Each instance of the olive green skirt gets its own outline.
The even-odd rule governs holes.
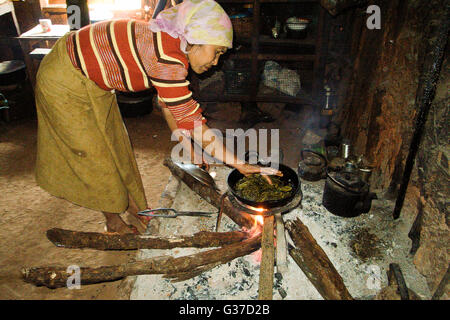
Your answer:
[[[36,167],[36,179],[39,186],[53,195],[94,210],[117,213],[124,212],[128,206],[128,194],[133,198],[140,210],[147,208],[147,203],[143,186],[129,138],[119,110],[115,93],[103,90],[72,66],[66,48],[66,35],[58,40],[50,53],[42,60],[37,75],[35,94],[38,119],[37,158]]]

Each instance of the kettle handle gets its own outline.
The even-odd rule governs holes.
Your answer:
[[[327,166],[328,164],[328,162],[325,156],[322,154],[318,152],[314,151],[310,149],[302,149],[300,152],[301,161],[302,160],[304,160],[304,152],[308,152],[316,155],[320,157],[324,164],[324,166]]]

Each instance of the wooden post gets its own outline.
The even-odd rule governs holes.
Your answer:
[[[274,239],[273,235],[274,231],[274,216],[266,216],[264,220],[263,230],[261,244],[262,254],[260,267],[259,286],[259,293],[258,300],[272,300],[273,296],[273,287],[274,265]]]

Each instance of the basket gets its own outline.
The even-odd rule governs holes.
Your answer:
[[[232,23],[233,29],[236,37],[251,37],[252,33],[253,18],[251,17],[242,17],[238,18],[232,18],[230,19]]]
[[[247,92],[250,86],[250,70],[240,69],[234,70],[224,70],[225,78],[225,94],[242,94]]]

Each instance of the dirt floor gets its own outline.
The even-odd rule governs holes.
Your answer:
[[[52,196],[37,186],[34,175],[37,123],[34,119],[8,123],[0,123],[0,215],[0,299],[129,299],[132,281],[126,280],[103,284],[83,286],[79,290],[59,289],[53,290],[24,283],[20,276],[21,268],[53,265],[66,266],[74,265],[83,266],[95,266],[119,264],[135,259],[137,252],[106,252],[87,249],[66,249],[56,247],[48,241],[45,234],[48,229],[56,227],[66,229],[83,231],[104,232],[104,218],[102,214],[73,204]],[[142,177],[147,198],[150,206],[156,205],[167,183],[170,171],[162,164],[164,157],[169,156],[172,147],[175,143],[170,141],[170,132],[159,111],[155,109],[151,114],[143,117],[124,119],[133,145],[137,161]],[[310,118],[311,110],[284,111],[284,105],[265,105],[259,106],[278,120],[271,123],[260,123],[254,126],[257,129],[281,128],[280,133],[281,147],[284,153],[284,163],[295,168],[299,158],[299,145],[305,126],[305,119]],[[224,130],[228,128],[246,128],[246,124],[238,122],[241,116],[241,108],[239,102],[229,104],[212,104],[203,107],[210,126]]]
[[[119,281],[95,285],[83,286],[78,290],[70,290],[66,288],[52,290],[45,287],[38,287],[24,282],[20,277],[20,268],[56,265],[67,267],[71,265],[86,266],[96,266],[120,264],[137,259],[137,252],[108,252],[85,249],[81,250],[58,248],[48,241],[45,234],[47,230],[55,227],[83,231],[104,232],[104,218],[102,214],[75,205],[50,195],[37,186],[34,177],[34,169],[36,153],[36,121],[28,120],[8,124],[0,123],[0,287],[0,299],[130,299],[133,283],[131,278]],[[170,155],[171,150],[175,143],[170,141],[170,132],[159,111],[155,109],[151,114],[143,117],[124,119],[131,139],[147,197],[150,206],[156,206],[169,178],[170,172],[162,163],[164,158]],[[262,122],[252,126],[256,129],[280,129],[279,134],[280,148],[284,156],[282,162],[296,169],[300,157],[301,143],[309,126],[315,121],[317,126],[317,111],[309,108],[293,109],[284,105],[266,104],[258,106],[277,120],[273,122]],[[242,117],[240,104],[210,104],[203,106],[210,127],[222,130],[233,128],[247,129],[246,124],[238,122]],[[362,258],[373,259],[377,252],[373,250],[369,252],[359,250],[361,246],[354,246],[355,254]],[[369,246],[378,240],[362,232],[360,236]]]
[[[66,266],[72,265],[87,266],[95,266],[119,264],[135,259],[136,252],[106,252],[87,249],[66,249],[56,247],[48,241],[45,234],[46,230],[55,227],[83,231],[104,232],[104,218],[101,213],[77,206],[64,200],[52,196],[37,186],[34,177],[34,169],[36,153],[36,140],[37,122],[33,120],[7,123],[0,123],[0,277],[0,299],[129,299],[130,291],[130,281],[126,280],[96,285],[83,286],[78,290],[70,290],[66,288],[52,290],[45,287],[39,287],[23,282],[19,275],[22,267],[55,265]],[[170,171],[162,165],[163,158],[171,153],[170,132],[164,120],[158,112],[155,111],[145,117],[125,119],[143,181],[149,205],[156,204],[167,182]]]

